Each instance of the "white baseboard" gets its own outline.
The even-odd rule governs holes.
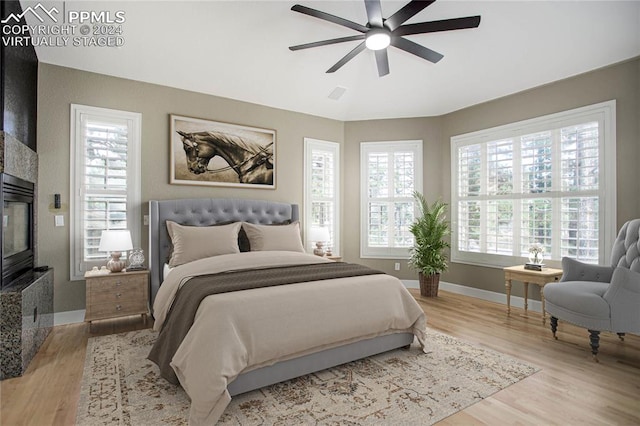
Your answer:
[[[419,289],[419,281],[417,280],[401,280],[404,285],[406,288],[415,289]]]
[[[440,281],[439,288],[446,291],[506,305],[506,294],[494,292],[456,284]],[[84,320],[85,310],[78,310],[74,311],[67,311],[54,313],[54,326],[78,323],[82,323]],[[511,306],[524,309],[524,298],[516,296],[511,296]],[[528,304],[528,309],[537,312],[541,312],[541,302],[536,300],[529,299]],[[420,289],[418,280],[401,280],[406,288]]]
[[[54,326],[64,325],[69,324],[80,323],[84,322],[85,310],[77,310],[73,311],[68,311],[58,312],[54,313]]]
[[[450,292],[506,305],[506,294],[489,291],[461,285],[440,281],[439,286],[440,289]],[[512,295],[510,300],[511,306],[524,309],[524,298],[522,297]],[[541,302],[536,300],[532,300],[529,297],[528,302],[528,309],[535,312],[541,312],[542,310]],[[419,280],[402,280],[402,281],[406,288],[419,289]]]

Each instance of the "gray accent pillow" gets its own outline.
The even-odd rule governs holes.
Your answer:
[[[275,251],[280,250],[284,251],[305,252],[302,242],[299,222],[296,221],[290,224],[277,226],[269,225],[259,225],[243,222],[242,227],[246,234],[250,243],[251,251]]]
[[[169,262],[169,266],[174,267],[203,258],[226,254],[239,253],[238,238],[238,233],[242,224],[238,222],[226,225],[210,226],[186,226],[167,220],[166,223],[168,232],[173,246],[173,250]]]

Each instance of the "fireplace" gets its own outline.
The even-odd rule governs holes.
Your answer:
[[[37,260],[37,205],[36,200],[38,160],[37,153],[8,133],[0,130],[0,161],[0,205],[2,209],[2,226],[0,226],[0,284],[0,380],[17,377],[23,374],[51,331],[54,321],[54,270],[50,268],[42,271],[34,271],[33,267]]]
[[[24,273],[32,270],[34,266],[34,211],[33,207],[34,197],[34,184],[3,172],[0,176],[2,216],[2,226],[0,230],[0,238],[2,242],[0,249],[2,259],[1,268],[1,289],[9,287]]]

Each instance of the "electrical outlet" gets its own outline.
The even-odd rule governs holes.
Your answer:
[[[149,215],[143,215],[143,224],[144,226],[148,226],[149,224]]]
[[[396,262],[394,266],[394,269],[397,271],[401,270],[400,269],[400,263],[398,262]]]
[[[54,218],[54,223],[56,227],[63,227],[64,225],[64,216],[62,215],[55,215]]]

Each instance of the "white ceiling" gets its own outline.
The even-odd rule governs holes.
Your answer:
[[[389,51],[390,74],[379,79],[372,51],[364,51],[334,74],[325,74],[326,70],[353,48],[358,41],[291,52],[287,46],[357,34],[353,30],[291,11],[296,0],[280,1],[162,1],[96,2],[92,1],[40,2],[47,7],[55,5],[62,10],[125,11],[126,22],[122,24],[124,46],[117,48],[83,47],[36,47],[39,61],[48,63],[225,97],[346,121],[351,120],[439,115],[588,71],[640,55],[640,1],[437,1],[406,23],[410,23],[476,15],[482,16],[479,28],[406,37],[443,54],[445,58],[434,64],[392,47]],[[298,3],[366,25],[364,0],[345,1],[302,1]],[[382,0],[383,15],[388,18],[408,1]],[[327,97],[337,85],[348,89],[339,101]],[[23,9],[38,2],[22,0]],[[33,16],[27,15],[28,24],[39,24]]]

